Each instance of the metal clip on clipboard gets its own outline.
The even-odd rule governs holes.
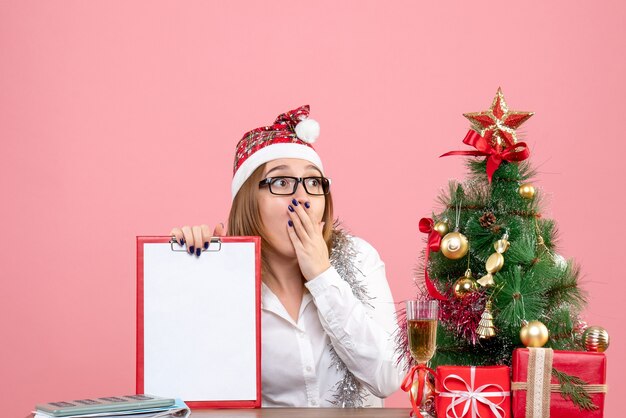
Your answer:
[[[220,237],[210,237],[209,245],[207,249],[202,248],[202,252],[218,252],[221,250],[222,242]],[[188,252],[185,248],[178,243],[173,236],[170,241],[171,251],[178,252]],[[176,243],[176,248],[175,246]]]

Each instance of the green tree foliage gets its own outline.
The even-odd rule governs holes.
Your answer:
[[[466,312],[455,313],[450,320],[440,320],[437,339],[437,352],[431,363],[433,367],[443,364],[474,365],[509,364],[513,348],[522,347],[519,335],[523,320],[539,320],[547,326],[551,336],[546,346],[556,349],[582,349],[573,330],[579,314],[586,304],[585,296],[579,285],[579,270],[576,265],[557,254],[557,230],[554,222],[541,215],[542,197],[538,189],[533,198],[523,198],[518,192],[520,185],[532,180],[534,173],[526,162],[514,163],[503,162],[493,175],[492,183],[488,183],[485,160],[471,158],[468,164],[469,176],[464,183],[452,182],[439,198],[441,210],[433,215],[434,222],[447,221],[451,231],[456,228],[469,239],[469,254],[458,260],[447,259],[440,251],[431,253],[428,268],[429,276],[439,290],[449,298],[456,298],[451,289],[469,266],[476,280],[487,273],[485,263],[494,250],[494,244],[508,234],[509,248],[503,255],[505,260],[503,268],[494,275],[495,287],[479,287],[471,305],[465,306]],[[479,319],[487,300],[491,300],[496,336],[489,339],[475,339],[475,330],[461,328],[459,318],[464,316]],[[443,303],[442,309],[449,305]]]

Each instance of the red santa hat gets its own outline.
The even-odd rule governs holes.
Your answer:
[[[273,125],[254,129],[246,133],[237,145],[234,163],[234,172],[231,189],[233,200],[243,184],[259,166],[269,161],[281,158],[295,158],[307,160],[316,166],[323,174],[323,166],[320,158],[311,145],[319,137],[320,127],[318,122],[309,118],[310,105],[306,105],[279,115]]]

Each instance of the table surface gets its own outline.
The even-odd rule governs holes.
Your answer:
[[[390,408],[356,408],[352,409],[332,408],[259,408],[261,409],[211,410],[192,410],[191,418],[219,418],[223,417],[236,418],[273,418],[277,417],[284,418],[290,417],[307,418],[348,417],[371,418],[408,418],[410,409]]]
[[[258,409],[193,409],[190,418],[287,418],[301,418],[321,418],[348,417],[371,418],[408,418],[410,409],[398,408],[357,408],[353,409],[331,408],[262,408]],[[32,414],[25,418],[33,418]]]

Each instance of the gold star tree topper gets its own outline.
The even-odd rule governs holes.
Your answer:
[[[517,143],[516,129],[533,115],[534,112],[510,111],[507,105],[501,89],[499,87],[490,109],[482,112],[470,113],[463,114],[472,124],[472,128],[482,136],[487,139],[486,135],[491,136],[491,145],[498,148],[507,148]]]

